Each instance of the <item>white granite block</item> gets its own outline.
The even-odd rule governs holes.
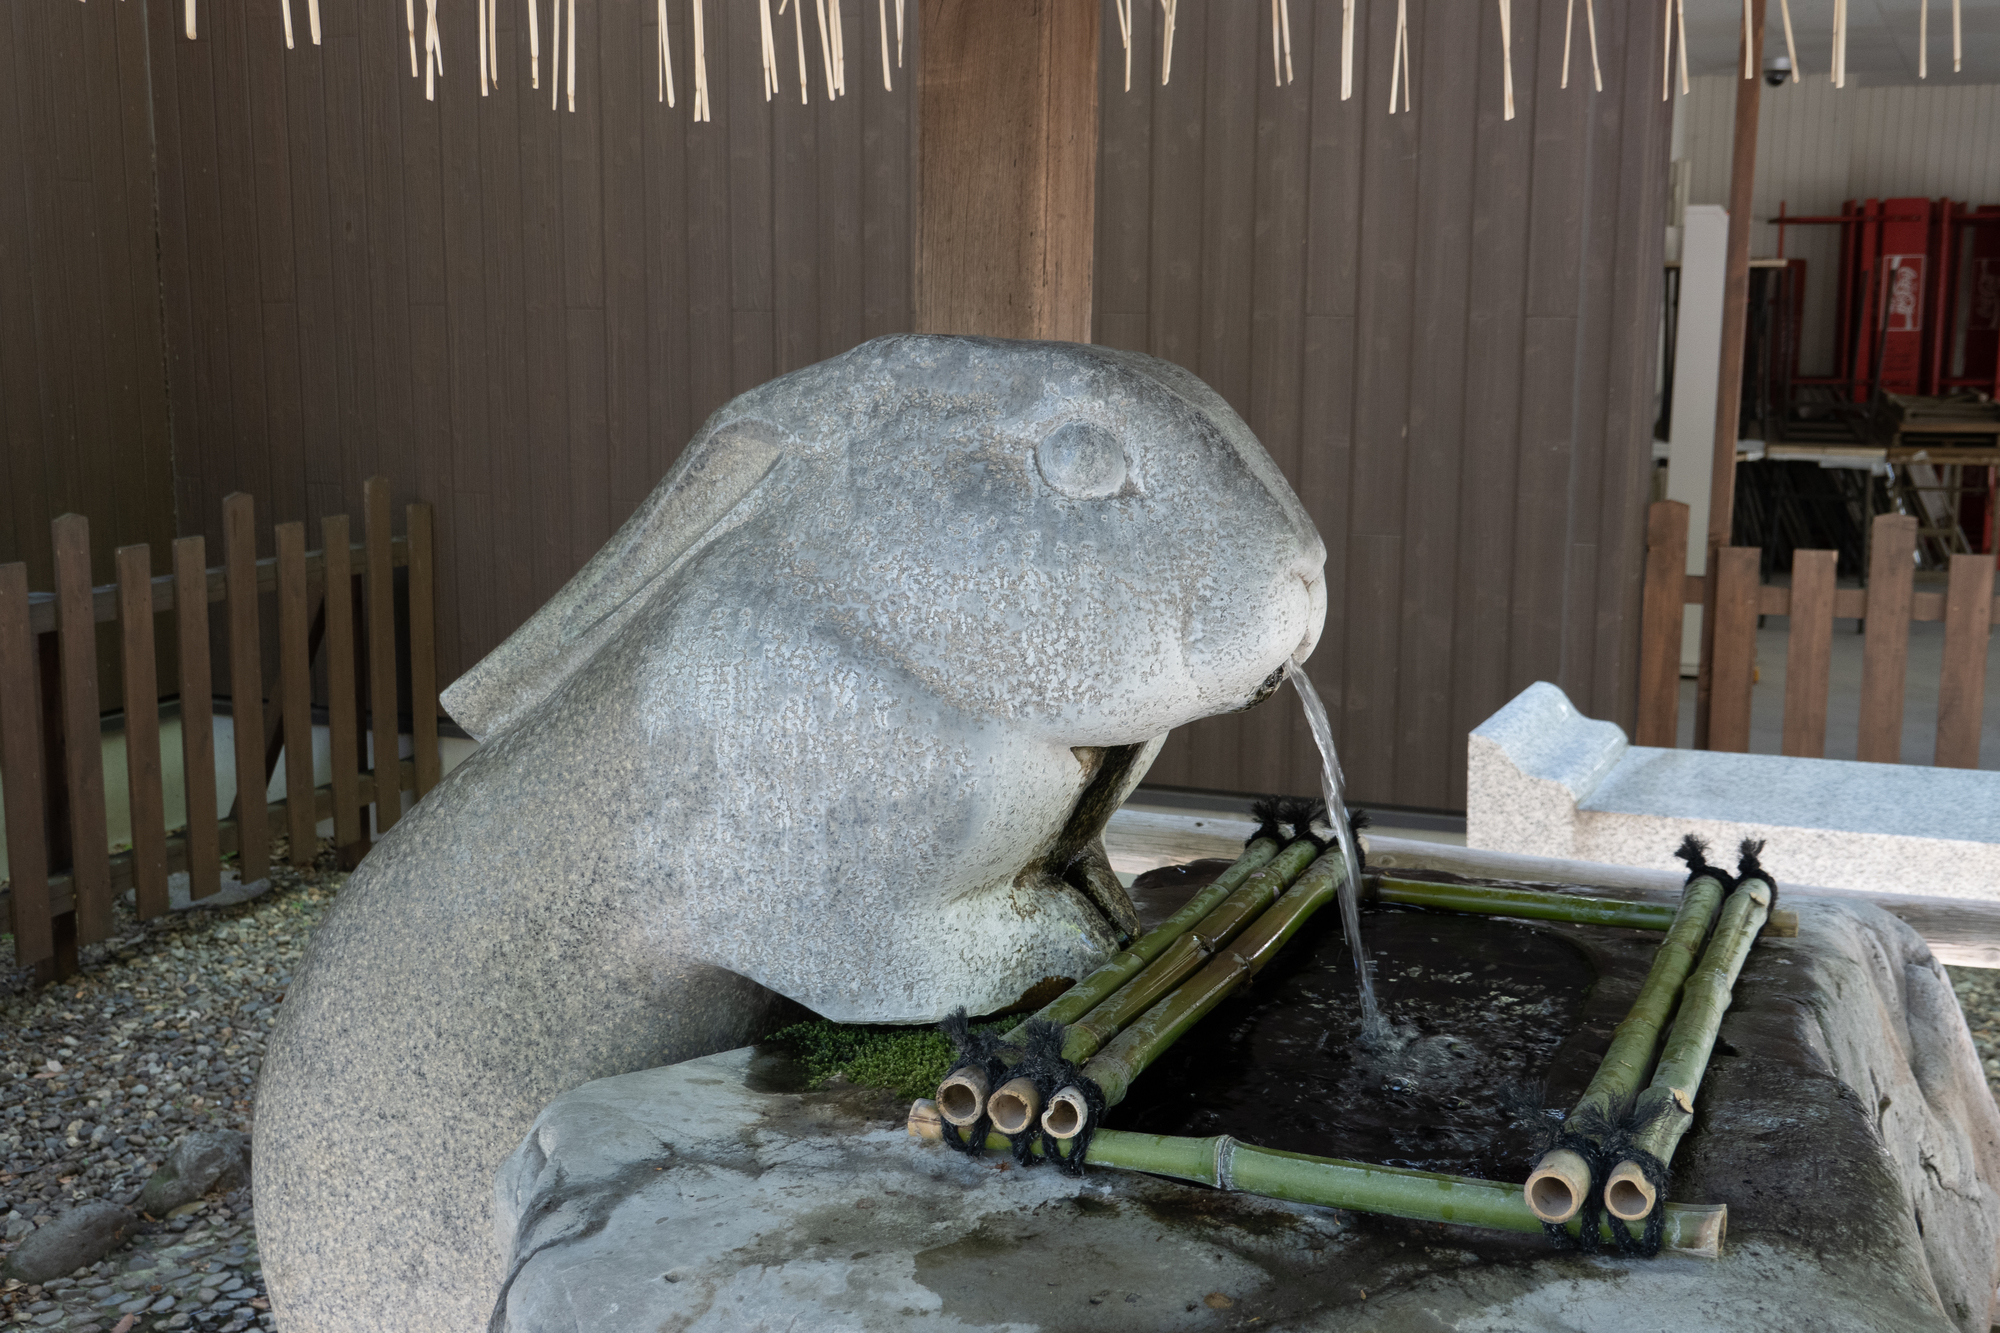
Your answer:
[[[1469,735],[1467,846],[1526,854],[1672,869],[1672,851],[1688,831],[1707,838],[1720,856],[1743,838],[1763,838],[1771,844],[1766,863],[1782,881],[1840,888],[2000,900],[2000,772],[1629,746],[1616,725],[1583,718],[1556,686],[1537,682]]]

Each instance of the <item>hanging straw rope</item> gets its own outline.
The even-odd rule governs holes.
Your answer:
[[[760,26],[760,55],[763,71],[766,102],[774,98],[778,90],[778,79],[776,71],[775,45],[769,0],[757,0]]]
[[[660,71],[659,84],[659,95],[670,108],[675,107],[676,97],[672,66],[669,21],[666,0],[657,0],[657,21],[659,32],[658,50]],[[760,0],[761,6],[766,0]]]
[[[1389,99],[1389,114],[1396,114],[1399,85],[1402,99],[1402,110],[1406,112],[1410,109],[1409,41],[1407,25],[1407,0],[1398,0],[1397,24],[1394,51],[1392,57],[1392,81]]]
[[[185,0],[185,12],[184,19],[186,36],[188,40],[196,40],[196,0]]]
[[[832,45],[834,56],[835,87],[838,95],[842,96],[846,95],[845,73],[846,65],[844,41],[844,23],[839,0],[834,0],[830,7],[832,23]]]
[[[1597,37],[1594,14],[1594,0],[1585,0],[1587,25],[1593,71],[1594,91],[1603,92],[1603,84],[1599,59]]]
[[[528,8],[528,29],[531,63],[531,88],[539,89],[539,46],[537,0],[527,0]]]
[[[1919,79],[1927,79],[1928,27],[1928,0],[1919,0],[1920,17],[1919,54]]]
[[[289,0],[281,0],[281,7],[286,50],[294,49],[292,14]]]
[[[897,66],[900,70],[903,66],[904,30],[905,0],[895,0],[897,55]],[[1131,0],[1126,0],[1128,20],[1129,20]]]
[[[1355,0],[1343,0],[1341,62],[1341,100],[1349,100],[1352,95],[1353,73],[1353,36]]]
[[[1742,29],[1742,44],[1743,79],[1753,79],[1757,76],[1753,65],[1753,56],[1755,41],[1752,25],[1752,0],[1742,0],[1741,7]]]
[[[576,28],[576,0],[568,0],[566,33],[565,70],[567,108],[572,115],[575,111],[577,33]]]
[[[1573,33],[1575,0],[1568,0],[1565,21],[1565,36],[1560,88],[1567,89],[1569,78],[1569,71],[1571,52],[1571,41]]]
[[[441,37],[437,20],[437,0],[427,0],[424,72],[426,100],[435,100],[435,81],[442,76],[441,47]]]
[[[406,28],[409,48],[411,75],[414,79],[420,75],[418,52],[415,33],[414,10],[414,0],[405,0]]]
[[[1789,0],[1780,0],[1786,39],[1788,59],[1791,65],[1791,82],[1798,83],[1801,76],[1793,32],[1792,20],[1789,9]]]
[[[479,11],[476,20],[478,31],[479,81],[480,93],[482,97],[490,95],[489,79],[490,65],[490,56],[488,46],[488,28],[484,13],[486,0],[476,0]]]
[[[1503,120],[1513,120],[1516,114],[1511,63],[1511,0],[1498,0],[1500,13],[1501,39],[1503,58],[1503,91],[1504,111]]]
[[[887,0],[878,0],[878,26],[880,33],[880,43],[883,81],[885,91],[893,91],[889,53],[889,21],[886,8]]]
[[[837,96],[834,79],[831,37],[826,11],[826,0],[815,0],[819,29],[819,37],[826,92],[829,101]]]
[[[1289,0],[1278,0],[1284,51],[1285,79],[1286,84],[1294,83],[1294,74],[1289,16]]]
[[[1671,77],[1673,53],[1672,32],[1673,0],[1664,0],[1663,29],[1662,102],[1669,100],[1671,88]]]
[[[1131,89],[1132,43],[1132,0],[1114,0],[1114,6],[1120,25],[1124,56],[1124,90],[1129,93]],[[899,53],[900,51],[900,30],[899,32]]]
[[[1289,0],[1271,0],[1272,55],[1273,59],[1274,86],[1282,87],[1286,84],[1293,82],[1289,17]],[[1128,64],[1129,68],[1129,27],[1127,32]]]
[[[1962,63],[1962,0],[1953,0],[1953,27],[1954,73],[1960,72]]]
[[[706,65],[705,30],[702,0],[691,0],[695,67],[694,120],[698,122],[712,122],[712,111]],[[572,58],[574,53],[574,45],[572,41]],[[576,0],[569,0],[573,7]]]
[[[801,105],[808,104],[809,78],[807,72],[805,46],[803,38],[803,0],[789,0],[795,21],[795,40]],[[781,0],[779,12],[780,18],[784,13],[787,0]]]
[[[1835,9],[1832,70],[1831,78],[1836,88],[1845,88],[1848,11],[1848,0],[1835,0]]]
[[[1163,15],[1162,86],[1166,86],[1170,79],[1174,39],[1176,30],[1178,0],[1161,0]]]
[[[312,44],[316,46],[321,45],[321,26],[319,4],[318,0],[308,0],[308,18]]]
[[[1685,97],[1690,92],[1687,41],[1685,21],[1685,0],[1675,0],[1675,10],[1679,41],[1680,92]]]
[[[561,57],[562,44],[561,40],[562,0],[551,0],[551,110],[558,110],[560,105]]]

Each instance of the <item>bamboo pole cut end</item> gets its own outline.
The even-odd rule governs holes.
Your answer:
[[[1718,1259],[1726,1235],[1728,1212],[1726,1204],[1690,1205],[1669,1205],[1663,1250],[1690,1257]]]
[[[1762,934],[1766,936],[1778,938],[1795,938],[1799,931],[1799,921],[1797,913],[1790,909],[1777,909],[1770,912]]]
[[[988,1103],[988,1083],[984,1073],[976,1068],[968,1067],[952,1073],[940,1084],[935,1104],[944,1121],[957,1126],[971,1126],[979,1120]]]
[[[906,1131],[910,1137],[926,1143],[937,1143],[943,1140],[944,1123],[936,1102],[929,1099],[917,1099],[912,1105],[906,1123]]]
[[[1032,1079],[1023,1077],[1013,1079],[1001,1086],[987,1101],[987,1110],[994,1126],[1000,1133],[1011,1136],[1022,1132],[1035,1122],[1041,1110],[1040,1094]]]
[[[1074,1086],[1067,1086],[1053,1094],[1041,1120],[1044,1133],[1054,1139],[1066,1141],[1080,1133],[1088,1119],[1088,1105],[1082,1092]]]
[[[1656,1196],[1656,1191],[1635,1162],[1628,1160],[1619,1163],[1610,1174],[1605,1187],[1605,1206],[1612,1215],[1624,1221],[1637,1222],[1647,1217],[1652,1210]]]
[[[1570,1149],[1558,1149],[1542,1156],[1524,1186],[1524,1197],[1531,1211],[1544,1223],[1565,1224],[1580,1211],[1591,1185],[1591,1170],[1581,1155]]]

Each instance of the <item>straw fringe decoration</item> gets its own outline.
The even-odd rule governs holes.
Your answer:
[[[706,66],[705,32],[702,0],[691,0],[692,11],[695,72],[693,117],[696,122],[711,122],[712,115]],[[574,41],[572,36],[571,56],[574,57]],[[573,8],[575,0],[568,0]]]
[[[551,110],[559,110],[560,98],[560,76],[562,0],[551,0]]]
[[[834,84],[837,96],[846,95],[845,74],[846,64],[844,42],[844,25],[839,0],[833,0],[831,7],[832,30],[831,39],[834,61]]]
[[[1407,25],[1407,0],[1398,0],[1397,24],[1394,51],[1392,57],[1392,81],[1389,98],[1389,114],[1396,114],[1399,85],[1401,93],[1403,111],[1408,112],[1410,108],[1409,40]]]
[[[809,81],[807,72],[805,46],[803,39],[803,0],[789,0],[795,22],[795,40],[801,105],[808,103]],[[780,18],[784,13],[787,0],[781,0],[779,11]]]
[[[1132,0],[1114,0],[1114,8],[1119,20],[1124,54],[1124,90],[1129,93],[1131,89],[1132,43]],[[899,30],[899,53],[900,51],[900,28]]]
[[[1571,52],[1571,41],[1573,33],[1575,0],[1567,0],[1565,23],[1565,36],[1560,88],[1567,89],[1569,80],[1569,71]]]
[[[1742,0],[1741,6],[1742,28],[1742,43],[1743,79],[1755,79],[1756,72],[1753,67],[1753,55],[1755,40],[1752,23],[1752,0]]]
[[[1585,0],[1587,25],[1593,72],[1594,91],[1603,92],[1603,84],[1599,59],[1597,37],[1594,14],[1594,0]]]
[[[878,0],[878,25],[880,33],[880,41],[883,79],[885,91],[893,91],[889,53],[889,23],[886,7],[887,0]]]
[[[577,35],[576,30],[576,0],[568,0],[567,11],[565,69],[567,110],[571,113],[575,113]]]
[[[412,78],[419,77],[420,73],[414,21],[414,0],[405,0],[406,30],[408,39],[411,74]]]
[[[1919,79],[1927,79],[1928,27],[1928,0],[1919,0],[1920,17],[1919,58]]]
[[[485,17],[486,0],[475,0],[479,11],[476,21],[478,29],[479,81],[480,95],[484,97],[490,95],[489,80],[490,65],[497,56],[497,51],[489,53],[488,44],[488,27]]]
[[[292,14],[289,0],[281,0],[281,8],[286,49],[294,49]]]
[[[660,71],[658,96],[662,98],[670,108],[675,106],[676,93],[673,76],[670,39],[670,31],[666,0],[657,0],[657,20],[659,32],[658,50]],[[760,8],[765,8],[768,28],[768,13],[766,0],[759,0]],[[768,82],[774,86],[774,76]]]
[[[1352,95],[1353,73],[1353,36],[1355,0],[1343,0],[1341,60],[1341,100],[1349,100]]]
[[[1954,56],[1953,65],[1954,73],[1960,72],[1962,63],[1962,0],[1953,0],[1953,44]]]
[[[307,0],[309,27],[312,43],[316,46],[321,45],[321,28],[319,4],[318,0]]]
[[[1161,0],[1163,12],[1162,87],[1166,86],[1170,79],[1174,38],[1176,29],[1178,0]]]
[[[1282,87],[1294,81],[1291,52],[1289,16],[1289,0],[1271,0],[1272,48],[1274,80],[1274,86]],[[1128,63],[1129,67],[1129,34],[1128,30]]]
[[[196,40],[196,0],[185,0],[185,32],[188,40]]]
[[[1279,0],[1279,11],[1283,38],[1285,73],[1285,81],[1288,85],[1294,81],[1289,14],[1289,0]]]
[[[427,21],[426,26],[424,72],[426,100],[435,100],[435,81],[442,77],[441,36],[437,20],[437,0],[427,0]]]
[[[1798,83],[1801,76],[1793,32],[1792,20],[1789,9],[1789,0],[1780,0],[1786,39],[1788,57],[1791,65],[1791,82]]]
[[[1511,0],[1498,0],[1500,13],[1501,39],[1503,59],[1503,91],[1504,111],[1503,120],[1513,120],[1516,114],[1511,63]]]
[[[1831,78],[1835,88],[1845,88],[1848,6],[1847,0],[1835,0],[1832,70]]]
[[[537,0],[527,0],[528,8],[528,30],[531,64],[531,89],[539,89],[539,46]]]
[[[1685,0],[1675,0],[1675,11],[1679,41],[1679,55],[1680,89],[1682,95],[1687,96],[1690,90],[1685,19]]]
[[[1664,0],[1663,27],[1662,101],[1668,101],[1670,96],[1673,49],[1672,34],[1673,0]]]
[[[760,57],[762,64],[766,102],[772,101],[779,88],[776,67],[774,34],[768,0],[757,0],[760,29]],[[664,0],[661,1],[664,15]]]
[[[817,14],[819,25],[819,37],[824,77],[827,97],[830,101],[837,95],[834,78],[831,39],[826,11],[826,0],[815,0]],[[802,4],[804,0],[797,0]]]
[[[895,0],[897,51],[897,68],[903,68],[904,29],[905,0]],[[1127,0],[1127,8],[1128,22],[1130,13],[1130,0]]]

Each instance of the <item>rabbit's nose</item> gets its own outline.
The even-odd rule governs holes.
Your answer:
[[[1317,571],[1309,578],[1304,578],[1308,603],[1305,635],[1290,657],[1294,664],[1303,665],[1313,652],[1322,633],[1327,609],[1327,590],[1323,571]]]

